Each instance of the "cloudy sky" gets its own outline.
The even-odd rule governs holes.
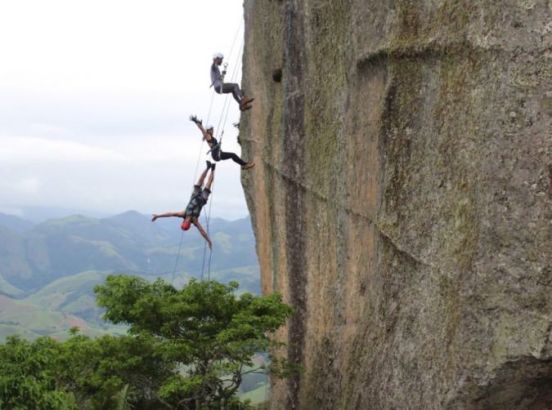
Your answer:
[[[27,206],[60,207],[79,210],[92,214],[112,214],[132,209],[145,213],[181,209],[186,205],[199,159],[203,165],[208,148],[201,144],[201,135],[187,117],[193,113],[206,120],[213,92],[209,87],[209,68],[213,52],[222,51],[230,65],[228,72],[240,80],[241,50],[243,45],[242,0],[43,0],[0,1],[0,212],[19,213]],[[211,215],[231,219],[245,216],[247,212],[239,179],[239,167],[231,161],[218,164]],[[223,146],[224,150],[241,152],[236,140],[237,131],[231,124],[239,119],[237,104],[231,99]],[[226,96],[215,95],[210,122],[218,126]]]

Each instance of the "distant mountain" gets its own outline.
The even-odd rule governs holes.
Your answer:
[[[0,227],[4,227],[17,233],[22,233],[31,229],[34,225],[34,223],[16,216],[0,213]]]
[[[131,210],[120,214],[103,219],[104,221],[108,221],[113,224],[129,228],[143,225],[150,222],[150,217],[140,213],[136,211]]]
[[[208,252],[205,252],[205,242],[195,228],[183,234],[179,228],[180,220],[172,218],[161,219],[152,224],[149,217],[134,211],[130,211],[112,217],[99,219],[77,215],[51,220],[33,226],[28,230],[20,233],[0,227],[0,276],[10,285],[29,294],[34,292],[58,279],[88,271],[117,272],[150,276],[182,275],[199,276],[207,271],[209,264]],[[257,266],[253,235],[249,219],[245,218],[237,221],[211,220],[210,233],[214,243],[210,264],[211,272],[235,270],[244,272]],[[0,281],[0,294],[2,289]]]
[[[24,292],[19,289],[18,289],[13,286],[2,277],[0,275],[0,295],[4,295],[12,297],[17,297],[22,296]]]
[[[94,335],[102,333],[102,331],[92,327],[84,320],[75,316],[61,312],[52,311],[26,302],[0,295],[0,340],[3,340],[7,335],[17,334],[27,338],[33,338],[44,335],[50,335],[56,337],[67,337],[68,333],[68,329],[75,326],[80,328],[83,332],[90,335]]]
[[[73,324],[82,327],[86,334],[94,335],[119,329],[100,320],[102,312],[96,305],[93,287],[103,282],[108,274],[135,274],[150,280],[160,277],[180,287],[194,276],[215,279],[226,283],[234,279],[240,283],[240,290],[260,293],[260,281],[253,234],[248,217],[235,221],[212,219],[208,227],[214,244],[211,259],[206,251],[205,242],[195,228],[185,233],[179,229],[180,220],[172,218],[160,219],[152,224],[150,217],[133,211],[118,215],[100,219],[77,215],[47,221],[37,224],[30,223],[14,229],[2,225],[2,221],[18,221],[12,218],[0,218],[0,340],[13,333],[29,337],[47,334],[62,338]]]
[[[0,293],[12,295],[11,288],[18,287],[14,282],[10,280],[15,272],[23,281],[32,277],[32,269],[28,261],[25,239],[22,235],[0,225],[0,276],[2,279],[0,285]]]
[[[75,315],[89,322],[98,322],[103,310],[96,305],[93,289],[96,285],[103,283],[108,273],[96,272],[84,272],[78,274],[61,278],[47,285],[23,301],[36,306],[40,306],[50,311],[57,311]]]
[[[108,216],[106,213],[98,212],[73,208],[69,208],[45,206],[24,206],[18,208],[23,219],[36,223],[40,223],[52,219],[58,219],[70,215],[81,214],[97,218],[102,218]]]

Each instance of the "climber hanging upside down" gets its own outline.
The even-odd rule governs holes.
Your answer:
[[[207,242],[210,249],[212,249],[212,243],[207,233],[199,221],[199,217],[202,209],[206,203],[211,192],[211,189],[214,177],[215,164],[208,161],[206,161],[207,167],[201,175],[196,185],[195,185],[188,204],[184,211],[174,212],[168,212],[160,214],[152,214],[152,222],[155,222],[158,218],[173,217],[184,218],[180,228],[186,232],[190,227],[192,223],[196,227]],[[205,186],[203,189],[203,184],[210,168],[211,173]]]
[[[211,78],[211,84],[216,92],[219,94],[223,94],[232,93],[234,99],[238,102],[241,111],[245,111],[252,108],[250,104],[255,98],[247,98],[242,92],[238,84],[234,83],[224,83],[224,76],[226,73],[225,69],[221,74],[219,67],[222,63],[224,57],[222,53],[216,53],[213,57],[213,61],[210,72]]]
[[[246,162],[240,158],[237,154],[228,152],[223,152],[221,149],[220,142],[213,136],[214,130],[213,126],[207,126],[207,129],[204,128],[201,120],[200,120],[195,116],[191,116],[190,120],[195,123],[202,133],[203,134],[203,138],[208,144],[210,148],[210,152],[212,157],[214,161],[217,161],[231,159],[238,164],[241,165],[242,169],[245,170],[252,168],[255,164],[252,162]]]

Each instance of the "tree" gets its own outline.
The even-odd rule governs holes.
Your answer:
[[[0,408],[14,410],[56,410],[89,409],[116,410],[124,407],[124,402],[135,404],[139,409],[158,408],[159,402],[155,396],[164,381],[172,376],[176,371],[175,363],[166,360],[163,356],[159,344],[151,338],[140,336],[136,337],[124,336],[117,337],[105,336],[95,339],[73,333],[71,338],[65,342],[59,342],[48,337],[39,338],[32,342],[15,337],[10,337],[5,345],[0,345]]]
[[[159,408],[157,392],[165,380],[171,377],[177,371],[176,364],[164,356],[161,342],[147,335],[127,336],[105,336],[94,339],[77,334],[62,344],[62,348],[58,378],[61,386],[74,394],[80,409],[88,409],[117,410],[130,403],[139,409]]]
[[[49,338],[40,338],[33,342],[23,340],[18,337],[9,337],[4,345],[0,345],[0,409],[31,410],[37,409],[50,410],[78,410],[77,404],[72,394],[59,388],[56,370],[60,367],[61,347],[59,343]]]
[[[244,408],[234,397],[241,383],[246,367],[254,366],[251,359],[256,352],[266,351],[271,343],[269,335],[283,325],[291,313],[291,308],[282,303],[281,296],[276,294],[260,297],[247,293],[237,296],[238,283],[232,282],[228,286],[214,281],[200,282],[193,280],[180,291],[162,280],[151,283],[137,277],[121,275],[108,277],[105,284],[95,287],[98,304],[106,309],[105,318],[113,323],[130,325],[130,335],[152,337],[159,342],[165,358],[178,366],[180,371],[175,373],[160,386],[158,398],[169,408],[201,409],[206,408]]]
[[[253,364],[252,358],[255,353],[267,351],[270,344],[269,335],[281,326],[291,313],[291,309],[282,303],[280,295],[257,297],[247,293],[237,296],[237,282],[226,285],[215,282],[191,282],[180,291],[161,280],[152,283],[132,276],[109,276],[105,284],[95,288],[98,305],[106,308],[105,318],[115,323],[129,324],[129,334],[124,336],[104,336],[94,339],[81,335],[74,329],[68,341],[62,342],[46,337],[39,338],[32,342],[13,337],[0,347],[0,409],[17,410],[118,410],[131,408],[135,410],[180,409],[198,410],[211,409],[247,410],[248,405],[239,401],[236,395],[244,374],[258,370]]]

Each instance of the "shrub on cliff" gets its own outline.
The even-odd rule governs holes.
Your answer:
[[[96,287],[97,303],[106,309],[105,318],[110,321],[129,325],[129,336],[109,336],[93,339],[74,333],[65,343],[44,337],[31,342],[14,337],[0,347],[0,408],[57,410],[88,409],[161,409],[208,409],[213,408],[244,409],[249,407],[237,399],[236,394],[245,373],[257,370],[251,360],[254,353],[267,350],[271,343],[269,335],[280,327],[291,313],[291,309],[282,303],[280,295],[259,297],[248,294],[236,295],[237,283],[225,285],[213,281],[203,282],[192,281],[180,291],[160,279],[152,284],[140,278],[129,276],[109,276],[105,284]]]
[[[254,353],[268,350],[270,342],[269,335],[283,325],[291,313],[291,308],[281,302],[281,296],[276,294],[260,297],[245,293],[239,296],[235,293],[239,285],[235,282],[225,285],[214,281],[202,282],[193,280],[180,291],[162,280],[150,283],[138,277],[126,276],[109,276],[105,285],[96,287],[98,305],[106,308],[105,319],[117,324],[128,324],[132,335],[146,334],[162,342],[164,357],[177,364],[181,370],[162,386],[159,392],[161,399],[173,405],[182,405],[196,402],[191,408],[230,406],[231,400],[239,388],[246,367],[251,368]]]

